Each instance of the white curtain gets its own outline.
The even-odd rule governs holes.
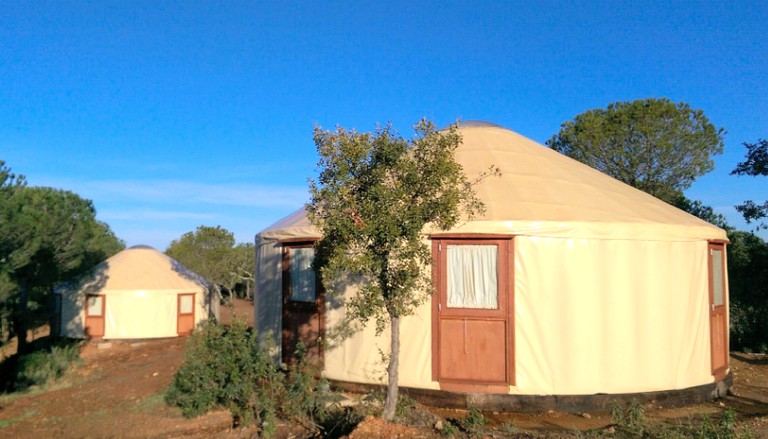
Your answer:
[[[713,288],[714,292],[714,305],[719,306],[724,304],[723,283],[723,251],[718,249],[713,249],[712,252]]]
[[[447,297],[447,306],[453,308],[498,309],[497,266],[497,245],[447,245],[447,274],[448,278]]]
[[[291,270],[291,300],[305,302],[315,302],[315,273],[311,267],[314,256],[314,248],[308,247],[306,248],[294,248],[290,249]]]

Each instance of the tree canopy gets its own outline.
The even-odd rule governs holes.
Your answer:
[[[318,163],[319,177],[310,181],[311,200],[306,206],[310,220],[321,231],[323,238],[318,244],[315,266],[320,272],[326,290],[338,297],[337,284],[344,279],[365,279],[354,297],[347,298],[345,303],[347,323],[374,321],[379,334],[388,324],[391,332],[388,370],[389,382],[384,412],[384,419],[393,419],[397,397],[400,317],[409,315],[432,294],[431,276],[424,268],[430,266],[431,249],[422,242],[422,230],[427,223],[439,229],[450,228],[463,218],[470,218],[484,209],[453,155],[461,140],[455,126],[439,133],[431,122],[423,120],[414,126],[416,134],[413,140],[402,139],[390,125],[377,128],[374,133],[361,133],[339,127],[333,132],[315,128],[314,139],[320,159]]]
[[[696,178],[711,171],[715,165],[712,156],[722,153],[724,130],[713,125],[701,110],[693,109],[686,102],[676,104],[665,98],[659,99],[650,98],[629,102],[613,102],[604,109],[589,110],[562,124],[559,132],[546,142],[549,147],[672,204]]]
[[[193,232],[187,232],[177,240],[172,241],[165,253],[180,262],[186,267],[207,279],[220,293],[222,288],[233,294],[239,284],[244,286],[246,295],[250,295],[251,287],[254,278],[253,274],[255,263],[254,249],[252,244],[241,244],[235,245],[235,239],[233,233],[219,226],[214,227],[201,225]]]
[[[69,191],[43,187],[28,187],[22,184],[15,184],[4,189],[0,206],[0,235],[2,239],[0,259],[0,291],[4,292],[0,305],[6,325],[9,320],[13,323],[10,329],[13,335],[24,335],[30,322],[29,308],[49,309],[54,285],[73,280],[86,272],[99,262],[124,248],[124,243],[118,239],[106,224],[97,220],[93,203]],[[19,336],[19,350],[24,350],[26,337]],[[7,183],[10,178],[4,177]]]
[[[754,143],[746,143],[742,144],[747,148],[746,160],[737,164],[736,168],[730,173],[733,175],[768,176],[768,140],[761,139]],[[754,202],[750,200],[734,207],[743,215],[748,224],[768,217],[768,199],[761,205]],[[768,227],[765,223],[761,227]]]

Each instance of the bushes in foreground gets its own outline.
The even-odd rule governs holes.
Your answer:
[[[315,430],[325,413],[327,395],[316,389],[328,387],[319,384],[308,362],[303,361],[303,350],[297,352],[299,360],[286,373],[278,369],[272,360],[265,352],[256,349],[256,338],[243,321],[235,321],[228,330],[213,322],[206,323],[189,338],[184,362],[176,374],[165,396],[166,404],[179,407],[185,417],[194,417],[216,408],[230,409],[234,426],[244,426],[256,422],[265,434],[273,431],[277,417],[292,419]]]
[[[21,391],[33,386],[40,386],[45,385],[61,377],[71,365],[80,361],[79,353],[80,343],[73,340],[63,340],[51,345],[42,347],[37,350],[23,354],[16,354],[6,359],[0,366],[0,388],[5,392]]]

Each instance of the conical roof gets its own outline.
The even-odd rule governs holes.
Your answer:
[[[455,228],[451,233],[496,233],[501,234],[623,239],[678,240],[726,239],[725,231],[643,192],[512,131],[490,123],[472,122],[459,125],[462,142],[455,154],[456,161],[461,164],[468,178],[474,180],[493,166],[500,168],[501,176],[490,176],[476,184],[474,189],[487,208],[484,214]],[[281,233],[296,232],[294,225],[300,225],[305,234],[308,223],[301,209],[263,232],[280,239]]]
[[[153,248],[148,246],[139,245],[123,250],[97,265],[88,276],[80,282],[78,290],[84,291],[89,294],[109,292],[144,290],[149,292],[156,291],[164,291],[195,292],[207,287],[207,282],[199,275],[189,270],[176,260]]]

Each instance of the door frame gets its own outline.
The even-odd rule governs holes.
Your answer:
[[[195,299],[196,293],[178,293],[177,296],[177,335],[181,336],[190,334],[194,331],[195,323],[195,313],[196,303]],[[187,296],[191,296],[192,300],[192,308],[191,313],[181,313],[181,306],[182,298]],[[182,316],[186,317],[190,316],[191,314],[192,324],[190,330],[181,331],[181,324]]]
[[[459,234],[461,235],[432,235],[432,273],[435,292],[432,296],[432,380],[438,382],[442,390],[466,392],[508,393],[509,387],[516,385],[514,319],[514,236],[506,235]],[[440,321],[444,318],[464,317],[468,320],[482,320],[505,321],[506,375],[503,383],[495,382],[491,383],[467,380],[445,379],[440,377],[440,344],[441,340]],[[493,310],[458,308],[451,309],[447,307],[447,245],[474,245],[496,245],[498,249],[497,260],[498,309]]]
[[[710,329],[710,340],[711,364],[712,374],[716,380],[722,380],[724,377],[729,365],[729,349],[727,311],[728,308],[726,247],[724,243],[718,242],[709,242],[707,251],[708,269],[708,313]],[[714,289],[715,291],[714,266],[714,260],[713,253],[716,249],[722,253],[721,266],[721,278],[722,304],[715,306]],[[722,356],[722,365],[718,361],[718,355]],[[720,346],[718,346],[718,341],[721,341]]]
[[[105,328],[106,296],[102,294],[89,294],[85,296],[85,314],[84,331],[87,338],[94,339],[99,339],[104,337],[105,333]],[[99,316],[94,316],[90,315],[90,303],[89,299],[92,297],[101,297],[101,312]],[[101,329],[101,333],[96,335],[89,333],[89,329],[92,327],[94,322],[98,323]]]
[[[323,341],[325,337],[325,293],[319,273],[315,272],[315,302],[291,301],[291,267],[290,250],[300,248],[314,248],[317,241],[313,240],[302,239],[300,240],[290,240],[282,241],[281,260],[281,269],[282,275],[281,286],[282,296],[280,336],[281,361],[286,364],[291,364],[294,359],[294,353],[286,349],[288,341],[285,336],[285,332],[291,329],[285,325],[290,319],[290,310],[285,309],[289,306],[300,312],[312,313],[318,321],[317,356],[314,360],[320,368],[324,363],[324,352]],[[294,334],[297,339],[299,334]]]

